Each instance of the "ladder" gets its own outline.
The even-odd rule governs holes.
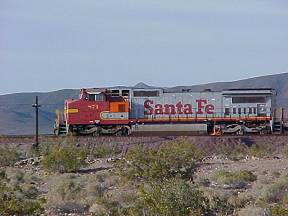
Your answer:
[[[58,136],[59,135],[66,135],[67,133],[67,129],[65,121],[64,113],[58,110],[56,110],[54,124],[54,134]]]
[[[281,107],[277,108],[275,108],[273,118],[273,134],[282,134],[283,132],[283,108]]]

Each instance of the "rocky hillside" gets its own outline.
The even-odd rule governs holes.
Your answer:
[[[39,95],[39,102],[42,106],[40,109],[40,133],[44,133],[47,134],[52,133],[53,122],[55,109],[63,109],[63,103],[66,98],[78,98],[78,90],[67,89],[57,91],[44,93],[23,93],[0,95],[0,134],[33,134],[34,130],[35,120],[34,111],[32,107],[36,95]],[[274,88],[278,91],[277,100],[278,105],[283,106],[288,106],[288,73],[283,73],[274,75],[264,76],[231,82],[221,82],[198,85],[190,86],[177,86],[172,88],[168,88],[167,91],[180,91],[184,88],[188,88],[194,91],[200,91],[205,89],[218,90],[230,88]],[[143,88],[149,88],[149,86],[143,83],[139,83],[134,87]]]

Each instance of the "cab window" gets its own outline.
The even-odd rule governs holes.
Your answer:
[[[91,101],[104,101],[104,98],[105,100],[104,94],[89,94],[88,96],[88,100]]]
[[[95,94],[89,94],[88,96],[88,100],[91,101],[95,101]]]
[[[225,112],[224,110],[225,114],[226,115],[230,115],[230,108],[225,108]]]
[[[96,101],[104,101],[104,94],[97,94],[96,97]]]
[[[129,90],[122,90],[122,96],[129,96],[130,92]]]

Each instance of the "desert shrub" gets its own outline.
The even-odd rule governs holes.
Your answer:
[[[273,177],[278,178],[282,175],[281,174],[279,171],[273,171],[272,174]]]
[[[267,203],[279,203],[279,204],[283,203],[288,203],[288,176],[283,176],[285,177],[280,178],[265,190],[260,198],[260,200],[264,200]]]
[[[98,196],[95,202],[90,206],[89,211],[91,214],[96,215],[115,215],[113,216],[120,215],[118,216],[127,215],[135,216],[133,215],[139,215],[139,212],[137,207],[136,209],[136,205],[138,198],[137,189],[130,184],[128,184],[123,187],[118,188],[118,186],[116,190],[106,190],[103,194],[102,196]]]
[[[16,150],[16,149],[5,146],[1,146],[3,147],[0,147],[0,167],[3,166],[8,166],[12,165],[18,160],[19,160],[20,155]]]
[[[234,211],[235,207],[230,203],[228,202],[228,198],[226,198],[219,196],[213,196],[211,203],[211,205],[215,212],[219,213],[221,215],[232,215]]]
[[[248,182],[252,182],[256,180],[257,180],[257,176],[252,173],[251,171],[245,170],[240,170],[239,172],[235,172],[235,175],[238,176],[239,180],[245,181]]]
[[[253,145],[249,148],[248,153],[250,156],[259,157],[257,158],[262,158],[269,155],[271,153],[271,149],[266,145],[263,145],[255,144]]]
[[[103,182],[98,182],[95,176],[91,177],[91,176],[87,177],[87,176],[71,174],[65,174],[58,177],[52,180],[51,180],[47,197],[47,207],[54,211],[58,210],[61,212],[78,212],[76,213],[86,212],[95,202],[97,198],[103,197],[106,191],[108,190],[106,184]]]
[[[272,215],[273,216],[287,216],[288,214],[288,208],[280,205],[276,205],[270,208]]]
[[[26,200],[20,204],[18,202],[18,206],[19,206],[21,210],[21,214],[19,215],[39,215],[44,212],[44,208],[42,207],[42,203],[43,204],[41,200]]]
[[[10,167],[6,169],[6,176],[9,181],[9,184],[11,187],[15,187],[20,184],[24,183],[24,179],[25,173],[21,170],[17,168],[13,168],[11,167],[10,169]]]
[[[209,178],[208,178],[201,176],[198,180],[198,185],[206,187],[209,187],[210,186],[210,182]]]
[[[116,147],[114,147],[106,145],[99,145],[97,146],[93,149],[91,153],[93,157],[98,158],[104,158],[110,156],[111,156],[121,153],[120,149],[119,149]]]
[[[166,180],[159,182],[153,182],[148,185],[144,186],[140,189],[139,202],[139,206],[140,212],[144,212],[148,215],[167,215],[165,216],[174,215],[201,215],[208,214],[209,210],[209,202],[207,198],[205,198],[202,192],[186,183],[184,180],[172,178],[173,179]]]
[[[243,208],[248,201],[249,203],[249,199],[237,196],[239,195],[237,194],[233,194],[233,195],[228,197],[227,202],[232,205],[233,205],[236,210],[236,208],[238,209]]]
[[[209,193],[209,195],[211,208],[212,208],[214,213],[218,213],[215,215],[234,215],[235,212],[240,209],[244,207],[249,201],[248,199],[241,197],[239,197],[237,192],[229,191],[230,192],[220,193],[215,192]]]
[[[125,160],[120,160],[117,165],[118,173],[124,178],[130,180],[140,178],[148,180],[158,179],[169,178],[176,176],[180,176],[183,178],[192,178],[192,175],[196,167],[196,162],[201,158],[199,151],[188,142],[184,141],[175,141],[162,144],[159,148],[155,150],[151,149],[145,149],[139,146],[129,149],[125,157]]]
[[[38,189],[35,186],[26,184],[22,186],[21,191],[26,198],[31,199],[36,199],[38,197],[39,193]]]
[[[47,153],[44,157],[42,161],[42,164],[44,168],[45,169],[52,172],[58,172],[62,173],[67,172],[74,172],[79,170],[82,166],[86,165],[85,161],[87,153],[85,150],[75,147],[77,146],[71,145],[66,145],[62,146],[56,145],[51,145]]]
[[[103,216],[107,215],[120,216],[125,215],[129,216],[130,215],[139,215],[137,211],[133,211],[132,208],[125,206],[120,206],[122,205],[118,202],[110,199],[111,198],[107,196],[103,196],[105,197],[98,198],[95,204],[94,204],[90,207],[89,212],[93,215],[97,215]]]
[[[4,169],[0,169],[0,181],[4,179],[6,179],[7,175],[6,177],[6,171]]]
[[[247,206],[247,207],[240,209],[240,210],[237,215],[240,216],[271,216],[271,211],[268,209],[259,207],[251,206]],[[274,216],[273,214],[272,216]]]
[[[247,155],[247,148],[249,148],[245,145],[224,145],[226,146],[221,146],[220,151],[220,153],[229,159],[234,161],[238,161],[245,158]]]
[[[44,210],[42,206],[41,208],[41,202],[33,200],[32,202],[32,200],[21,202],[23,201],[18,201],[13,194],[9,194],[5,193],[5,198],[0,198],[0,215],[6,216],[11,215],[20,215],[18,216],[25,215],[40,215]]]
[[[71,174],[63,176],[60,178],[54,180],[56,181],[54,185],[51,185],[51,189],[49,190],[48,197],[48,202],[50,198],[57,199],[56,201],[67,200],[75,200],[80,197],[77,196],[78,193],[80,196],[80,193],[83,187],[83,186],[80,180],[79,182],[78,179],[74,174]]]
[[[128,208],[121,206],[122,205],[118,202],[110,199],[110,197],[106,196],[102,197],[97,198],[97,200],[95,204],[90,207],[89,212],[93,214],[94,215],[99,215],[103,216],[108,215],[118,216],[125,215],[130,215],[128,209]]]
[[[83,198],[84,189],[84,185],[77,176],[73,175],[74,174],[69,174],[56,179],[55,180],[56,182],[52,185],[50,185],[50,189],[49,189],[47,197],[47,206],[52,208],[53,209],[58,209],[59,211],[68,212],[82,212],[85,206],[81,203],[80,204],[82,196]]]
[[[16,196],[17,190],[23,191],[21,187],[17,185],[17,187],[9,187],[7,183],[8,179],[6,177],[0,180],[0,215],[6,216],[11,215],[40,215],[44,210],[42,207],[42,203],[41,201],[36,199],[36,197],[33,197],[33,199],[29,199],[29,196],[26,196],[26,194],[20,198]]]
[[[14,188],[21,187],[20,193],[25,196],[25,193],[32,195],[34,193],[33,191],[37,185],[41,184],[42,180],[42,179],[33,173],[33,171],[30,171],[26,170],[25,172],[21,169],[19,168],[10,167],[6,168],[6,173],[7,183],[10,187]]]
[[[286,159],[288,159],[288,146],[286,146],[283,151],[283,154]]]
[[[256,174],[255,176],[251,171],[243,170],[242,170],[235,172],[231,172],[223,170],[218,170],[212,174],[212,180],[222,184],[229,184],[242,183],[240,182],[246,183],[255,181],[257,178]]]

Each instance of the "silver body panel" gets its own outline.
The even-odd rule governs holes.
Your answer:
[[[274,108],[275,92],[273,89],[233,89],[220,91],[184,92],[165,92],[165,89],[158,88],[150,89],[124,88],[117,88],[120,96],[122,91],[125,91],[125,97],[129,102],[130,106],[129,117],[131,119],[143,119],[160,120],[182,118],[182,119],[189,118],[206,118],[208,119],[216,117],[221,118],[233,118],[262,117],[260,116],[272,117],[273,106]],[[135,91],[147,92],[155,91],[159,92],[157,96],[135,96]],[[251,100],[242,103],[238,101],[237,103],[233,102],[234,98],[240,98],[238,97],[254,98],[255,102]],[[167,113],[164,108],[165,105],[174,105],[176,113],[171,112]],[[184,113],[184,105],[191,106],[192,108],[192,113]],[[163,113],[159,113],[155,112],[156,106],[163,106]],[[153,108],[153,113],[146,113],[150,110],[145,107],[145,102],[150,101],[148,108]],[[183,106],[178,113],[176,106],[180,102]],[[211,112],[206,112],[206,107],[208,106],[213,107]],[[204,100],[199,107],[198,100]],[[264,101],[257,101],[257,99],[262,98]],[[128,90],[130,94],[126,94]]]
[[[163,131],[170,132],[201,132],[206,133],[207,129],[207,125],[205,124],[160,124],[156,125],[152,124],[140,124],[138,125],[133,125],[132,130],[132,132],[136,131],[137,132],[159,132]]]

